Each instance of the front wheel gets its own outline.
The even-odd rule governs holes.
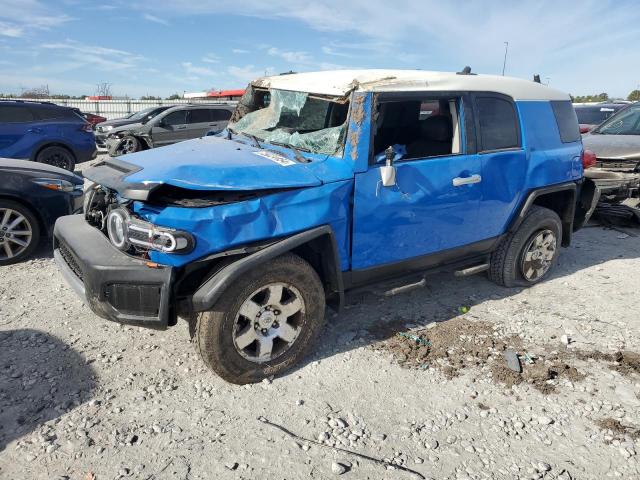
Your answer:
[[[529,286],[539,282],[549,273],[557,258],[561,240],[562,226],[559,216],[552,210],[538,206],[532,206],[518,229],[505,237],[491,256],[489,274],[490,279],[496,283],[507,287],[520,286]]]
[[[118,156],[133,153],[140,151],[141,147],[140,141],[136,137],[129,135],[122,137],[115,150],[114,156]]]
[[[27,208],[21,204],[13,201],[0,199],[0,266],[13,264],[28,258],[35,250],[39,242],[40,230],[38,222],[33,213]]]
[[[282,373],[301,361],[309,352],[324,323],[325,300],[323,286],[315,270],[304,260],[293,254],[285,254],[240,277],[223,295],[211,311],[201,313],[196,320],[195,331],[196,349],[207,366],[227,381],[237,384],[255,383],[270,376]]]

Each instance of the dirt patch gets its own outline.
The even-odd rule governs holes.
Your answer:
[[[613,370],[618,372],[623,375],[628,376],[634,373],[640,375],[640,354],[635,352],[627,351],[619,351],[611,354],[598,351],[589,352],[579,351],[574,355],[581,360],[587,361],[591,359],[598,361],[603,361],[612,363],[609,367]]]
[[[608,417],[609,418],[600,419],[595,422],[597,426],[603,430],[609,430],[613,432],[613,434],[619,437],[628,435],[634,440],[640,438],[640,429],[631,426],[623,425],[619,420]]]
[[[406,320],[395,322],[387,322],[380,331],[375,329],[369,331],[376,339],[385,339],[375,347],[391,352],[398,363],[407,368],[424,368],[434,367],[441,371],[448,379],[457,376],[465,369],[489,365],[493,381],[508,387],[526,382],[545,394],[556,393],[557,380],[564,379],[574,382],[583,380],[586,376],[555,353],[543,358],[538,357],[533,363],[526,363],[523,355],[519,355],[523,372],[517,372],[509,368],[503,354],[508,347],[520,352],[526,351],[520,338],[516,336],[502,338],[495,331],[492,323],[480,321],[470,321],[463,318],[456,318],[427,328],[409,332],[402,331]]]
[[[430,328],[414,331],[410,333],[400,332],[379,345],[378,348],[390,351],[401,365],[410,368],[426,368],[433,366],[439,369],[449,378],[457,376],[462,369],[486,364],[491,358],[497,356],[508,347],[521,348],[521,340],[517,337],[501,338],[495,333],[493,325],[487,322],[473,322],[463,318],[459,318],[436,324]]]
[[[522,373],[516,372],[508,368],[504,359],[499,357],[494,363],[491,369],[494,381],[505,384],[509,388],[514,385],[524,382],[528,383],[541,392],[545,394],[555,393],[557,385],[551,380],[565,379],[574,382],[583,380],[586,377],[574,367],[559,360],[544,361],[540,360],[533,364],[524,364]]]

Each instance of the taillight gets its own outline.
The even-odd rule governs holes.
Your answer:
[[[582,154],[582,163],[583,169],[587,169],[595,166],[596,164],[596,157],[595,153],[589,150],[584,150]]]
[[[79,129],[86,132],[92,132],[93,130],[93,128],[91,124],[90,123],[86,123]]]

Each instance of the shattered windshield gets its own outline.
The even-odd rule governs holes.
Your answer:
[[[338,103],[335,99],[319,98],[304,92],[295,92],[274,89],[270,90],[252,89],[240,102],[238,109],[228,126],[234,132],[253,136],[260,141],[294,147],[298,149],[318,154],[341,155],[343,148],[347,122],[348,103]]]

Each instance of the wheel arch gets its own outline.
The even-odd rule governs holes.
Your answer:
[[[568,182],[562,184],[536,189],[529,192],[526,198],[519,208],[518,213],[512,221],[509,227],[508,231],[513,232],[517,230],[526,216],[531,207],[535,205],[547,208],[557,213],[561,220],[562,226],[562,238],[561,245],[566,247],[570,245],[572,236],[576,205],[577,186],[575,182]]]
[[[326,303],[337,311],[342,307],[344,292],[337,246],[332,229],[328,226],[324,225],[285,238],[269,244],[237,259],[224,262],[218,270],[195,291],[191,298],[191,311],[209,311],[227,288],[240,276],[249,270],[257,267],[272,259],[289,252],[297,254],[311,265],[318,274],[324,286]]]
[[[34,153],[32,155],[31,160],[35,161],[40,152],[46,148],[55,146],[63,148],[69,152],[72,156],[75,163],[77,160],[77,156],[72,146],[64,142],[57,140],[52,141],[47,141],[38,146],[38,148],[34,149]]]

